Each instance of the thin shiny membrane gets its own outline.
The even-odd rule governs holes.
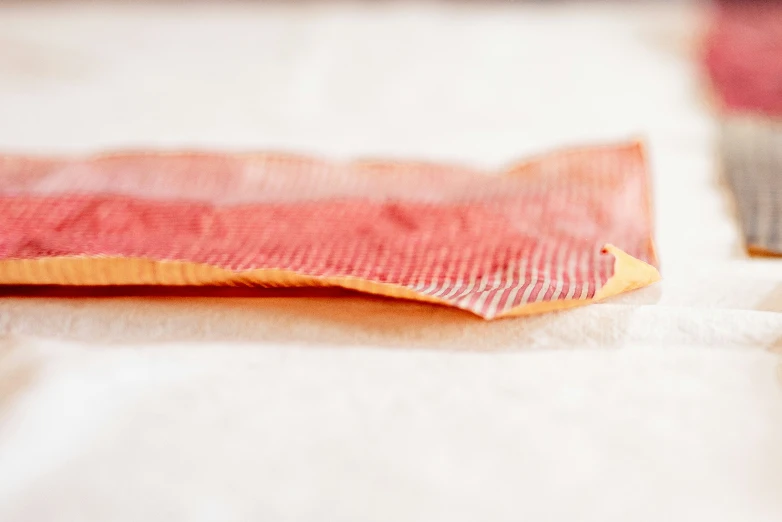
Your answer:
[[[0,156],[0,285],[128,286],[187,287],[332,287],[456,307],[487,319],[544,312],[577,306],[647,285],[659,279],[654,249],[648,174],[644,151],[640,142],[556,152],[525,161],[498,172],[483,172],[456,166],[406,162],[338,162],[281,154],[125,153],[74,159]]]

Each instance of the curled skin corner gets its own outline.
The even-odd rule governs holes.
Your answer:
[[[497,317],[522,316],[567,309],[600,301],[617,295],[653,284],[661,279],[659,272],[655,267],[631,256],[612,245],[606,245],[603,251],[614,256],[614,272],[611,278],[600,288],[592,299],[574,300],[563,300],[523,304]]]

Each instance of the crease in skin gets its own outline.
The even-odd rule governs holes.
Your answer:
[[[354,277],[314,276],[283,269],[259,269],[239,272],[204,264],[170,261],[158,261],[136,258],[96,257],[55,257],[43,259],[17,259],[0,261],[0,279],[11,285],[82,285],[86,286],[150,284],[172,286],[245,285],[258,285],[276,287],[337,287],[370,294],[459,307],[450,301],[418,292],[405,286],[378,282]],[[497,318],[530,315],[571,308],[602,300],[618,294],[650,285],[660,279],[659,271],[653,266],[635,258],[612,245],[606,245],[604,251],[614,257],[614,274],[598,290],[592,299],[572,299],[525,303],[498,315]]]

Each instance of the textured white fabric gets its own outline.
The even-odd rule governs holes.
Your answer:
[[[782,520],[782,387],[777,353],[782,347],[782,262],[745,259],[731,205],[718,182],[713,125],[700,93],[695,62],[698,6],[670,2],[556,3],[156,3],[131,5],[11,2],[0,7],[0,147],[13,152],[79,152],[121,147],[194,147],[307,151],[336,156],[398,156],[494,166],[552,147],[644,136],[650,141],[663,283],[598,305],[559,314],[487,323],[451,310],[371,299],[0,299],[0,477],[0,521],[366,521],[417,520],[774,521]]]

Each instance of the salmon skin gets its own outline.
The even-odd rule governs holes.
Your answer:
[[[52,158],[0,155],[0,285],[128,285],[193,286],[238,285],[282,287],[330,286],[457,307],[487,319],[543,312],[580,305],[652,283],[659,278],[652,236],[652,216],[647,166],[642,143],[632,143],[576,149],[547,154],[496,172],[419,162],[377,161],[336,162],[284,154],[156,153],[118,153],[79,158]]]

